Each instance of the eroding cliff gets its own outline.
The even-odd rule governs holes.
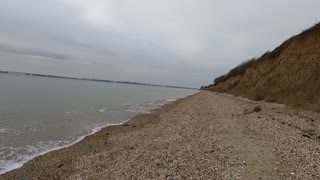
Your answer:
[[[207,87],[207,89],[216,91],[223,92],[245,97],[252,99],[283,103],[288,105],[300,107],[316,111],[320,111],[320,23],[298,35],[291,38],[271,52],[266,53],[258,59],[254,59],[244,63],[232,70],[227,74],[216,79],[215,84]]]

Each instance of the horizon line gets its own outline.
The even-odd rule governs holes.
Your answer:
[[[34,73],[15,71],[10,71],[0,70],[0,73],[5,74],[16,74],[33,76],[42,77],[53,78],[57,78],[73,80],[83,80],[99,82],[118,83],[121,84],[142,85],[147,86],[164,87],[171,88],[186,89],[199,90],[199,88],[185,87],[184,86],[168,85],[155,84],[140,82],[128,81],[124,81],[104,79],[89,78],[83,77],[75,77],[56,75],[48,74]]]

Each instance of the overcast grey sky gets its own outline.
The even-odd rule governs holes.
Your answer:
[[[81,77],[136,81],[161,84],[176,85],[196,87],[209,84],[216,77],[246,59],[259,56],[267,50],[271,50],[288,38],[320,20],[320,0],[303,1],[299,0],[244,0],[240,1],[232,0],[112,0],[0,0],[0,70],[8,70]]]

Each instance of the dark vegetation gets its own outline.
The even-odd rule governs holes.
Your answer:
[[[230,70],[227,74],[220,76],[214,80],[214,85],[216,85],[220,83],[224,82],[231,77],[239,75],[242,75],[247,71],[245,70],[257,60],[254,58],[252,59],[250,59],[243,62],[241,64],[234,68]]]
[[[226,74],[222,75],[218,77],[214,80],[214,85],[225,82],[227,80],[231,77],[233,77],[239,75],[244,75],[247,69],[252,65],[260,61],[262,61],[266,59],[273,59],[278,58],[281,54],[292,41],[292,39],[298,36],[304,36],[311,33],[318,31],[320,31],[320,22],[313,25],[313,26],[303,31],[302,32],[302,33],[296,36],[294,36],[283,42],[279,47],[275,48],[272,52],[268,51],[258,58],[253,58],[245,61],[236,67],[232,69]]]
[[[265,59],[274,59],[278,57],[279,57],[282,52],[291,42],[292,38],[290,38],[290,39],[282,43],[279,47],[275,48],[272,52],[268,51],[264,53],[261,57],[257,58],[253,58],[245,61],[240,64],[234,68],[229,71],[228,73],[218,77],[214,80],[214,85],[224,82],[230,78],[238,75],[244,75],[247,69],[252,65],[260,61],[262,61]]]
[[[320,30],[320,22],[319,22],[315,24],[309,28],[303,31],[302,32],[300,35],[305,35],[316,31]]]

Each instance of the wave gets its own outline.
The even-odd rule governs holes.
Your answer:
[[[177,100],[178,99],[173,99],[175,98],[171,99],[166,99],[166,102],[173,102]]]
[[[35,158],[36,157],[47,153],[53,151],[68,147],[82,140],[86,137],[95,133],[99,131],[104,127],[122,124],[128,120],[117,123],[110,123],[100,124],[93,128],[90,128],[89,133],[80,137],[73,141],[72,140],[68,141],[63,140],[57,141],[39,142],[32,146],[28,145],[23,147],[4,147],[0,148],[0,175],[7,172],[21,167],[27,162]],[[169,99],[165,99],[150,101],[143,102],[142,104],[127,104],[117,105],[102,107],[91,107],[90,112],[101,113],[105,113],[117,111],[118,112],[125,111],[135,113],[135,114],[140,113],[149,113],[151,110],[161,106],[170,102],[176,101],[175,97]],[[10,131],[9,129],[5,128],[0,128],[0,133],[6,133]],[[76,111],[66,111],[65,114],[71,114],[76,113]]]
[[[140,113],[147,113],[150,111],[144,110],[133,110],[130,109],[126,110],[127,112]]]
[[[102,113],[106,112],[107,109],[102,108],[104,109],[99,109],[98,112]]]
[[[108,124],[96,127],[93,128],[90,133],[89,133],[85,135],[81,136],[74,141],[66,141],[62,140],[58,141],[39,142],[35,145],[31,146],[32,145],[27,145],[23,147],[1,147],[0,150],[0,174],[3,174],[12,170],[17,169],[21,167],[27,162],[33,159],[38,156],[40,156],[49,152],[57,150],[71,146],[77,143],[82,140],[86,137],[95,133],[108,126],[119,125],[124,123],[117,123],[119,124],[112,123],[108,123]]]
[[[0,128],[0,133],[6,133],[10,132],[10,129],[8,128]]]

